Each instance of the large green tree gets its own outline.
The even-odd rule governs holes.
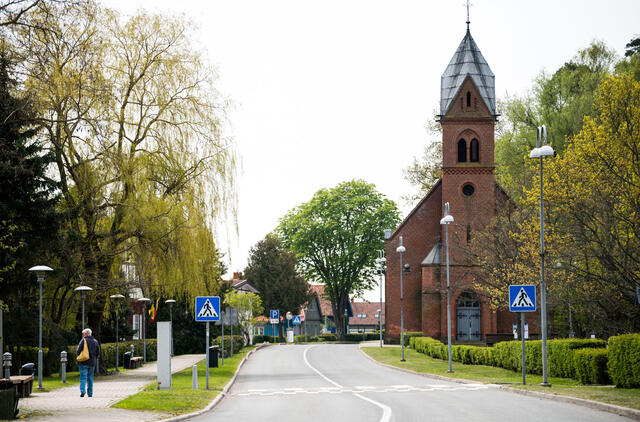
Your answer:
[[[382,233],[383,229],[396,226],[400,220],[398,210],[394,202],[386,198],[376,190],[375,186],[359,179],[342,183],[331,189],[320,189],[310,201],[299,206],[291,211],[281,219],[277,231],[285,246],[295,252],[307,279],[325,284],[325,293],[331,301],[333,315],[340,338],[344,335],[344,312],[352,294],[359,294],[375,285],[375,262],[378,250],[383,249],[384,243]]]
[[[244,271],[245,278],[258,289],[265,310],[278,309],[283,316],[288,310],[297,315],[302,305],[308,300],[308,285],[297,269],[296,254],[284,248],[280,239],[273,235],[268,235],[251,248],[248,264]]]

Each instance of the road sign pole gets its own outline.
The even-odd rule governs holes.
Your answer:
[[[225,353],[224,344],[224,318],[221,317],[222,334],[221,347],[222,347],[221,354],[221,364],[223,367],[224,363],[224,357]]]
[[[209,387],[209,364],[210,358],[209,354],[210,336],[210,323],[206,321],[206,388],[208,391]]]
[[[523,385],[526,385],[526,372],[525,351],[525,337],[524,333],[525,327],[525,317],[524,312],[520,312],[521,316],[521,333],[522,355],[522,377]]]

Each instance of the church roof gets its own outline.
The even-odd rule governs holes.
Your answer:
[[[441,264],[442,246],[441,242],[439,240],[422,262],[421,264],[422,266],[429,265],[437,265]]]
[[[481,96],[492,115],[496,115],[495,106],[495,79],[494,75],[470,33],[468,28],[466,34],[441,77],[441,97],[440,114],[444,116],[450,108],[450,106],[467,77],[471,77]]]

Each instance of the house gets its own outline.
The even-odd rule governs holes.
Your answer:
[[[351,302],[351,306],[353,310],[353,316],[349,318],[349,333],[358,333],[377,332],[380,328],[380,315],[382,318],[382,325],[384,328],[384,313],[380,314],[383,309],[384,303],[376,302],[371,303],[367,302]]]
[[[321,284],[316,285],[310,285],[311,292],[318,300],[319,315],[320,320],[318,322],[319,333],[336,333],[336,329],[331,302],[324,292],[325,286]],[[348,302],[346,311],[348,318],[353,317],[353,310],[350,302]],[[310,306],[309,311],[315,311]],[[313,313],[314,317],[317,314]]]
[[[506,311],[491,311],[488,300],[473,287],[477,277],[482,277],[482,269],[468,260],[467,247],[475,233],[487,226],[498,210],[508,206],[508,196],[496,181],[494,174],[494,129],[498,116],[495,106],[495,88],[494,75],[473,38],[467,25],[467,31],[442,76],[439,119],[442,129],[442,177],[408,215],[386,241],[386,248],[385,339],[398,342],[401,328],[401,305],[403,309],[405,331],[422,331],[424,335],[439,338],[447,338],[447,299],[445,225],[440,224],[447,202],[454,220],[448,227],[451,291],[451,329],[453,339],[459,342],[487,341],[487,337],[511,334],[517,315]],[[530,314],[527,319],[531,333],[539,331],[539,314]],[[401,244],[405,250],[401,255],[397,250]],[[403,289],[401,302],[401,276]]]

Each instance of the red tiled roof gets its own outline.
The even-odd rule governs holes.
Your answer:
[[[378,314],[378,309],[385,309],[380,306],[380,302],[375,302],[371,303],[365,302],[350,302],[353,310],[353,316],[349,318],[349,325],[378,325],[379,321],[377,317],[374,316]],[[384,325],[385,314],[383,313],[382,317]],[[363,318],[359,318],[358,315],[367,315]],[[384,307],[384,302],[382,304]]]

